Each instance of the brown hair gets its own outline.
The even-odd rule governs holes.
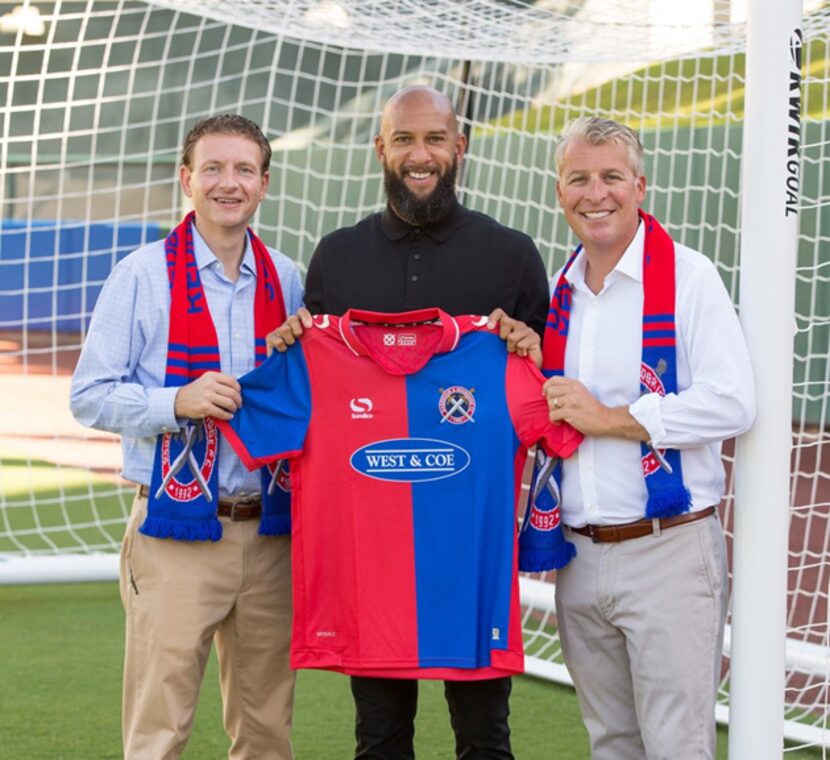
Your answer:
[[[272,152],[270,144],[256,123],[240,115],[232,114],[221,114],[199,120],[191,129],[184,140],[181,157],[181,163],[190,169],[193,149],[197,141],[202,137],[209,134],[231,134],[238,135],[248,138],[259,146],[262,156],[261,170],[263,174],[269,169]]]

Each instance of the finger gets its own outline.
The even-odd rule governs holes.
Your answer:
[[[241,392],[241,387],[237,379],[230,375],[222,374],[218,374],[213,376],[219,386],[220,386],[239,393]]]
[[[549,408],[549,418],[551,422],[557,425],[562,424],[563,419],[563,415],[561,411],[553,408]]]
[[[487,320],[487,328],[491,330],[495,328],[498,323],[503,319],[507,317],[505,313],[501,308],[496,308],[488,315]]]
[[[301,323],[303,327],[307,328],[311,328],[313,325],[313,321],[311,313],[304,307],[302,307],[297,310],[296,316]]]
[[[278,334],[277,330],[273,330],[266,335],[266,349],[267,355],[269,358],[275,349],[279,350],[278,347],[278,343],[281,343],[281,339]]]
[[[535,346],[528,350],[528,356],[534,363],[537,369],[541,369],[543,361],[543,354],[540,345]]]
[[[570,380],[560,375],[556,375],[547,380],[544,387],[547,389],[556,389],[557,395],[560,395],[566,387],[570,384]]]
[[[294,345],[297,338],[303,334],[302,328],[298,320],[295,320],[295,322],[286,324],[282,329],[281,336],[286,347]]]
[[[561,392],[560,388],[562,377],[560,376],[552,376],[545,381],[542,387],[543,393],[548,397],[555,393],[557,394]]]
[[[269,347],[278,352],[282,353],[287,350],[287,346],[282,336],[274,333],[273,338],[269,339],[268,343]]]
[[[521,356],[528,356],[533,350],[540,350],[540,342],[536,333],[531,328],[527,328],[515,331],[511,336],[510,340],[514,343],[516,352]]]
[[[206,414],[212,414],[216,410],[220,410],[232,415],[238,410],[241,405],[241,396],[237,394],[225,394],[217,392],[206,399],[207,407]]]
[[[291,315],[278,329],[277,327],[279,333],[285,341],[289,336],[292,338],[301,336],[304,331],[301,321],[296,315]]]
[[[211,411],[204,416],[210,416],[220,420],[227,421],[231,420],[233,416],[233,413],[226,410],[221,407],[216,405],[211,405]]]

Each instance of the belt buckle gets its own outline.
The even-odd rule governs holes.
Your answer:
[[[600,526],[592,524],[588,524],[589,532],[589,536],[594,544],[600,543],[599,534],[599,528]]]
[[[229,518],[232,522],[241,521],[237,516],[236,509],[242,503],[238,501],[233,501],[230,506],[230,511]]]

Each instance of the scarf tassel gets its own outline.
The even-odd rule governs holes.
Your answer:
[[[138,531],[145,535],[164,539],[169,538],[181,541],[207,541],[218,542],[222,537],[222,523],[216,518],[194,522],[186,522],[179,519],[172,519],[148,515]]]
[[[645,515],[650,519],[676,516],[687,512],[691,509],[692,499],[689,490],[684,487],[679,488],[673,483],[669,483],[667,487],[660,487],[653,485],[648,489],[648,496]]]
[[[275,515],[267,514],[263,514],[261,518],[259,527],[258,534],[264,536],[273,536],[290,535],[291,531],[291,520],[289,514],[279,514]]]
[[[552,549],[531,549],[523,548],[519,555],[519,570],[523,572],[544,572],[552,570],[558,570],[566,566],[576,554],[576,547],[570,542],[562,540],[560,544]]]

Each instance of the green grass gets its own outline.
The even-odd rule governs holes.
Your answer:
[[[116,584],[0,587],[0,653],[4,667],[0,673],[0,755],[4,760],[121,758],[120,727],[120,691],[123,648],[123,616]],[[119,495],[111,483],[70,468],[5,457],[0,501],[16,536],[34,549],[46,544],[36,535],[37,525],[50,531],[49,539],[62,546],[72,545],[76,539],[61,527],[70,516],[76,534],[90,542],[102,542],[102,530],[92,524],[104,518],[109,541],[119,542],[129,495]],[[572,689],[529,677],[514,679],[511,723],[515,755],[521,760],[552,757],[579,760],[590,758],[586,735]],[[302,670],[298,676],[293,740],[297,759],[350,758],[353,750],[353,706],[347,677],[332,673]],[[184,756],[194,760],[226,757],[228,741],[223,731],[216,661],[210,659],[192,735]],[[419,759],[452,757],[453,740],[441,682],[422,681],[416,730],[416,751]],[[787,753],[788,760],[816,760],[822,756],[817,749]],[[718,759],[727,758],[727,732],[720,730]],[[0,530],[0,551],[9,540]],[[529,651],[545,645],[541,638]]]
[[[90,760],[120,757],[120,694],[123,614],[115,584],[0,587],[0,649],[3,665],[0,693],[0,753],[5,760]],[[515,755],[521,760],[549,758],[589,759],[587,738],[578,713],[577,701],[570,689],[528,677],[514,679],[511,723]],[[353,709],[347,677],[325,672],[301,671],[298,677],[295,716],[294,743],[297,760],[325,760],[350,757],[353,750]],[[184,756],[193,760],[225,757],[228,743],[223,731],[216,664],[212,657],[207,671],[192,737]],[[416,728],[416,750],[419,760],[451,757],[453,744],[441,682],[423,682]],[[787,753],[788,760],[813,760],[822,757],[817,750]],[[720,730],[718,759],[726,759],[726,732]]]

